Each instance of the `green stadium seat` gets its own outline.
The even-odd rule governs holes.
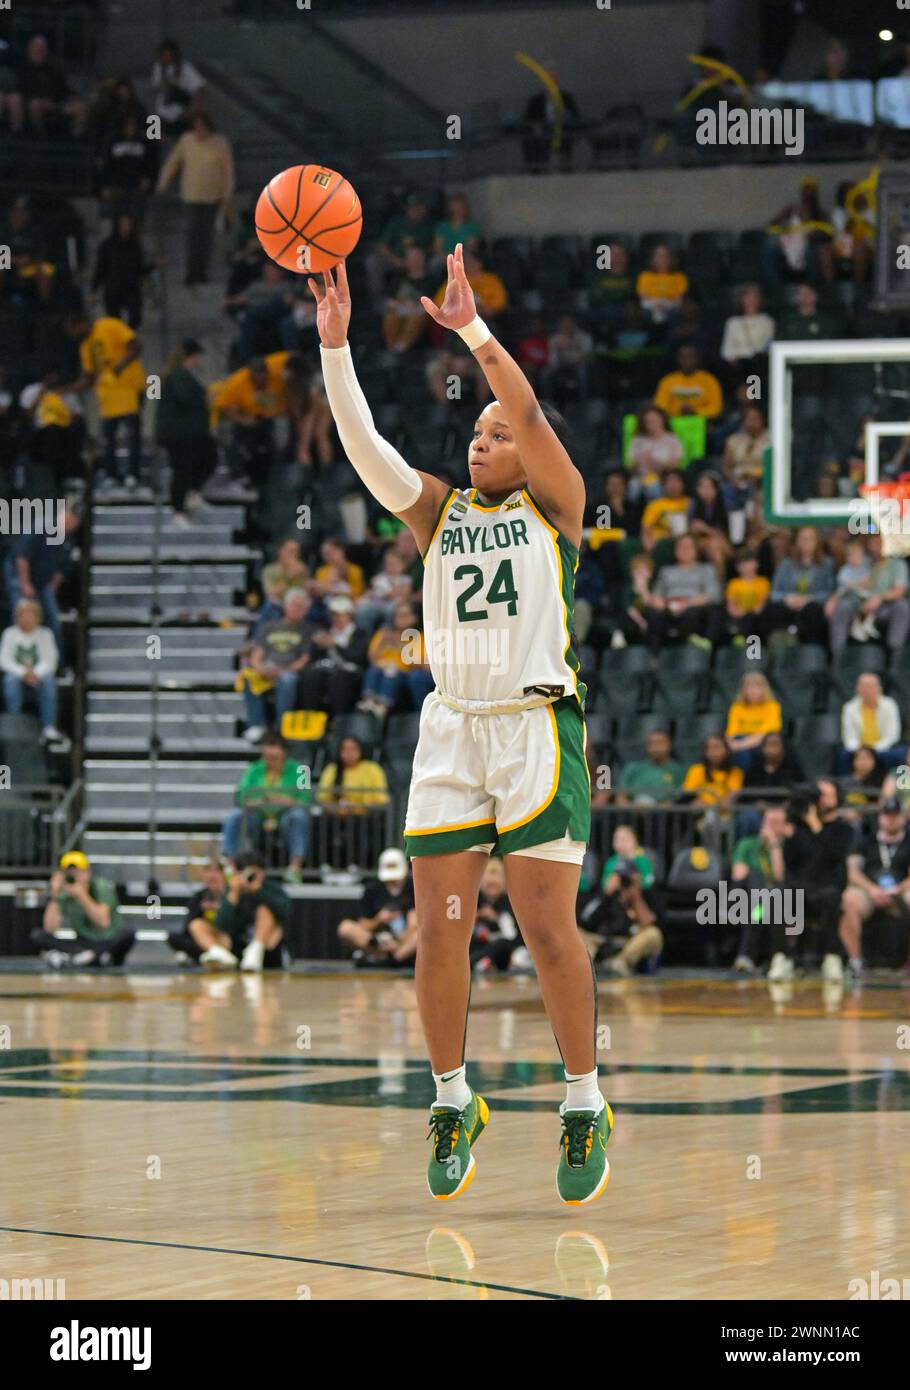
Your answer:
[[[886,668],[887,656],[886,649],[878,644],[869,643],[846,646],[834,659],[832,666],[832,679],[845,699],[852,698],[855,693],[856,682],[859,676],[865,673],[883,674]]]
[[[348,714],[336,716],[332,721],[329,733],[329,743],[334,757],[342,739],[347,736],[352,736],[358,739],[363,746],[365,758],[375,758],[382,742],[382,727],[377,717],[369,711],[355,711]]]

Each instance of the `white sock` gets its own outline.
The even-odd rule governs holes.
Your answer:
[[[567,1086],[566,1099],[560,1107],[560,1113],[570,1110],[592,1110],[598,1114],[604,1105],[604,1099],[598,1085],[597,1067],[588,1073],[575,1076],[565,1072]]]
[[[433,1078],[436,1085],[436,1105],[451,1107],[459,1110],[464,1109],[470,1101],[470,1090],[466,1081],[466,1068],[463,1063],[458,1069],[441,1074],[433,1074]]]

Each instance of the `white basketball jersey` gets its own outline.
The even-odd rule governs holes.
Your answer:
[[[533,687],[559,688],[583,702],[585,687],[577,681],[578,662],[570,642],[574,595],[574,574],[578,564],[577,549],[549,523],[526,489],[515,492],[499,504],[486,505],[476,501],[476,488],[466,492],[452,489],[446,499],[426,554],[423,598],[424,632],[428,662],[439,692],[464,700],[495,701],[520,698]]]

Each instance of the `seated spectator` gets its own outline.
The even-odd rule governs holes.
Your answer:
[[[122,75],[119,77],[101,77],[89,99],[87,118],[87,127],[96,151],[103,151],[108,141],[121,132],[125,121],[132,118],[139,125],[145,121],[145,109],[137,94],[131,78]]]
[[[785,876],[784,843],[787,832],[787,812],[784,806],[772,806],[765,809],[757,833],[740,838],[733,851],[731,873],[732,883],[748,892],[752,901],[751,893],[782,888]],[[743,925],[733,969],[745,973],[754,973],[761,954],[762,940],[770,924],[761,918],[755,921],[750,913],[749,921]]]
[[[474,975],[483,975],[495,970],[505,974],[513,962],[516,966],[530,964],[530,958],[522,940],[507,893],[504,866],[501,858],[490,855],[480,881],[474,925],[469,948],[469,959]]]
[[[417,612],[411,603],[400,603],[396,606],[393,623],[377,630],[370,642],[368,652],[368,666],[364,680],[364,697],[358,704],[358,708],[372,712],[383,720],[403,697],[411,709],[419,711],[425,698],[434,685],[426,658],[423,635],[417,628]]]
[[[363,571],[360,565],[348,560],[344,544],[338,538],[328,538],[321,545],[319,553],[324,563],[317,568],[314,578],[314,591],[324,595],[344,594],[356,601],[363,596],[366,586]]]
[[[205,80],[193,65],[183,57],[178,43],[172,39],[165,39],[159,47],[158,58],[152,69],[151,80],[155,111],[161,120],[164,134],[174,139],[188,129],[190,120],[195,111],[203,108],[206,91]]]
[[[29,598],[39,602],[46,626],[53,634],[59,660],[64,658],[63,633],[57,599],[71,560],[71,540],[81,525],[81,515],[71,498],[66,500],[63,517],[64,541],[55,545],[41,532],[21,535],[10,547],[4,558],[4,575],[8,600],[14,615],[20,598]]]
[[[810,284],[800,283],[795,290],[794,308],[786,313],[779,324],[776,336],[778,340],[789,341],[836,338],[842,334],[842,325],[832,313],[818,308],[818,293]]]
[[[212,930],[212,943],[200,956],[200,963],[210,968],[238,968],[243,972],[260,973],[264,968],[285,968],[286,960],[283,944],[290,919],[290,902],[281,885],[267,877],[263,856],[253,850],[237,856],[227,890],[220,903]]]
[[[620,323],[626,304],[634,304],[640,311],[643,319],[647,322],[647,317],[635,296],[635,278],[632,271],[631,258],[628,248],[622,242],[614,242],[609,247],[609,264],[603,269],[598,271],[589,282],[588,295],[592,320],[606,325]]]
[[[475,357],[463,347],[452,350],[445,348],[430,355],[427,361],[425,371],[428,388],[434,400],[441,404],[448,404],[452,398],[450,391],[453,379],[457,379],[461,390],[465,392],[471,388],[477,406],[481,407],[492,398],[492,393],[486,378]]]
[[[831,219],[834,229],[834,254],[839,280],[851,280],[860,285],[868,282],[874,258],[876,235],[876,210],[872,182],[874,175],[856,185],[847,180],[838,185],[837,204],[833,211]]]
[[[687,294],[681,301],[678,309],[664,330],[667,355],[674,357],[679,346],[686,344],[693,346],[703,355],[713,344],[713,333],[709,331],[704,322],[701,304],[693,295]]]
[[[645,746],[646,755],[644,759],[633,759],[623,765],[616,786],[618,804],[649,804],[671,801],[682,786],[685,774],[685,767],[674,757],[671,738],[666,730],[653,730],[646,735]]]
[[[394,291],[387,300],[382,320],[383,341],[388,350],[397,353],[404,353],[416,345],[425,334],[431,321],[421,303],[421,297],[430,295],[431,284],[428,277],[426,254],[420,246],[411,246],[405,253],[406,268]]]
[[[216,468],[217,450],[211,431],[205,389],[198,374],[203,354],[202,344],[188,337],[172,355],[163,379],[161,397],[156,416],[156,437],[167,453],[170,469],[170,499],[173,510],[171,525],[183,529],[190,526],[189,513],[198,511],[205,506],[202,489]]]
[[[779,733],[782,727],[782,716],[780,703],[774,698],[767,678],[758,671],[744,675],[736,697],[729,710],[726,728],[726,738],[734,762],[744,769],[750,765],[752,752],[759,748],[766,734]]]
[[[37,309],[49,307],[55,291],[57,267],[42,255],[34,241],[21,240],[11,248],[13,274],[17,297],[23,302]]]
[[[547,331],[546,321],[540,317],[534,317],[531,322],[528,333],[518,344],[515,355],[517,360],[531,383],[536,387],[542,373],[549,364],[550,344],[550,336]]]
[[[667,374],[659,381],[654,399],[656,405],[671,417],[683,415],[699,415],[711,420],[721,415],[724,405],[722,388],[715,375],[702,368],[699,350],[691,344],[682,344],[676,354],[677,370]]]
[[[648,269],[639,274],[636,284],[636,292],[647,315],[653,323],[663,323],[678,310],[681,302],[689,287],[688,277],[678,267],[675,256],[666,244],[658,244],[652,250]]]
[[[906,748],[901,739],[901,716],[897,703],[892,697],[884,695],[879,677],[869,672],[860,675],[856,683],[856,695],[844,704],[841,711],[841,729],[842,747],[838,760],[840,770],[845,771],[849,764],[849,756],[861,746],[873,748],[880,756],[886,766],[896,766],[904,760]]]
[[[7,113],[12,133],[18,134],[27,128],[36,134],[44,135],[63,126],[67,115],[73,117],[73,134],[79,134],[85,123],[86,111],[84,104],[73,98],[61,64],[51,56],[47,39],[38,33],[28,40],[24,57],[17,70],[15,90],[0,93],[0,114]]]
[[[135,217],[125,213],[118,216],[113,231],[99,243],[92,285],[93,291],[101,296],[105,313],[109,318],[121,320],[134,330],[141,324],[144,279],[154,268],[154,264],[146,259]]]
[[[292,283],[289,273],[270,259],[260,263],[257,275],[239,291],[225,297],[224,306],[226,311],[239,325],[239,335],[231,350],[231,362],[248,363],[252,358],[271,354],[285,348],[282,338],[283,326],[294,306]]]
[[[731,630],[735,633],[734,643],[742,645],[750,636],[757,635],[763,641],[766,633],[766,609],[771,590],[770,581],[758,573],[759,560],[755,551],[741,551],[735,557],[737,577],[727,583],[725,591],[725,604]]]
[[[297,707],[298,677],[311,658],[311,642],[317,629],[309,617],[311,602],[309,594],[303,589],[290,589],[285,593],[282,616],[258,628],[246,665],[238,675],[237,688],[243,692],[246,727],[243,737],[252,744],[258,742],[266,731],[266,693],[275,691],[276,725],[280,728],[283,714]]]
[[[380,853],[376,877],[366,880],[360,905],[360,914],[356,919],[346,918],[338,926],[338,937],[351,951],[355,967],[379,966],[386,967],[411,963],[417,950],[417,918],[414,903],[414,891],[406,857],[400,849],[391,847]]]
[[[665,566],[659,571],[646,600],[646,611],[649,643],[656,652],[673,638],[706,647],[718,643],[722,626],[721,589],[714,566],[698,561],[696,542],[691,535],[683,535],[675,543],[675,564]]]
[[[178,964],[199,964],[202,955],[214,942],[213,927],[221,900],[226,891],[226,879],[223,864],[215,857],[205,865],[202,875],[203,885],[190,899],[182,928],[168,934],[168,944],[175,951]],[[224,947],[230,944],[225,934]]]
[[[822,977],[833,982],[843,982],[843,965],[838,949],[838,929],[842,893],[847,884],[847,859],[853,843],[854,831],[840,813],[840,789],[831,778],[821,778],[809,793],[795,795],[787,806],[787,834],[783,845],[787,886],[800,894],[797,926],[804,928],[813,923],[821,930]],[[805,930],[788,933],[784,922],[772,921],[772,955],[768,979],[773,982],[791,979],[794,971],[793,957],[799,942],[805,938]]]
[[[28,449],[34,460],[51,468],[58,480],[79,475],[82,471],[82,450],[85,438],[85,422],[79,397],[75,392],[65,390],[61,370],[52,366],[39,381],[29,382],[20,393],[19,404],[31,427]]]
[[[805,780],[805,774],[798,759],[787,746],[781,732],[768,732],[762,737],[759,745],[751,753],[745,768],[743,792],[784,791]]]
[[[905,645],[910,627],[910,602],[908,596],[910,573],[906,559],[898,555],[884,556],[882,552],[882,536],[877,533],[869,536],[866,541],[854,540],[846,547],[846,563],[837,573],[837,590],[824,606],[829,620],[832,652],[839,652],[845,647],[848,635],[859,641],[877,640],[882,633],[890,651],[897,651]]]
[[[369,588],[358,602],[356,612],[358,625],[371,633],[378,623],[387,624],[392,623],[395,609],[399,603],[413,600],[413,578],[407,571],[405,559],[400,552],[387,548],[383,555],[380,568],[370,581]]]
[[[80,851],[69,851],[61,857],[59,867],[50,878],[48,900],[44,910],[41,927],[31,931],[31,941],[39,947],[43,960],[52,969],[122,965],[134,943],[135,931],[123,923],[115,885],[107,879],[92,873],[88,857]],[[65,939],[58,934],[65,928],[75,936]]]
[[[899,801],[890,798],[882,804],[875,821],[866,831],[853,853],[847,859],[848,883],[842,894],[839,934],[855,977],[861,976],[863,969],[863,928],[875,914],[881,914],[898,921],[905,941],[910,912],[910,835]]]
[[[642,519],[642,502],[631,495],[629,475],[622,468],[612,468],[603,477],[603,495],[599,498],[592,490],[586,502],[584,521],[586,527],[590,525],[592,529],[590,544],[592,550],[622,537],[612,534],[621,532],[626,537],[638,536]],[[656,509],[661,513],[673,511],[670,507]]]
[[[366,259],[366,271],[371,297],[377,303],[385,298],[387,291],[387,281],[407,271],[406,252],[412,246],[420,247],[428,256],[432,251],[435,233],[435,223],[430,215],[426,198],[418,192],[413,192],[407,197],[404,209],[389,219],[373,252]]]
[[[830,284],[834,278],[833,235],[834,229],[820,203],[818,180],[812,174],[801,178],[798,200],[782,209],[768,226],[769,238],[764,258],[766,273],[771,280],[778,281],[807,275],[813,279],[820,277]]]
[[[858,815],[865,809],[877,805],[880,799],[884,777],[884,770],[875,749],[862,745],[852,755],[850,770],[841,780],[844,807],[856,809]]]
[[[353,710],[362,690],[369,639],[369,633],[354,621],[352,600],[344,595],[335,595],[327,601],[331,626],[315,633],[312,639],[311,659],[300,676],[300,701],[304,709],[325,710],[333,714],[348,713]]]
[[[260,743],[261,756],[249,765],[239,784],[235,796],[236,807],[229,812],[224,822],[222,851],[229,864],[235,865],[243,841],[255,843],[263,831],[270,833],[280,829],[288,860],[285,877],[288,882],[299,882],[309,836],[309,806],[314,799],[309,784],[309,768],[303,768],[289,755],[286,743],[276,731],[268,731]],[[305,787],[300,785],[302,772],[307,774]]]
[[[629,563],[629,582],[623,594],[624,608],[612,636],[611,646],[619,649],[631,642],[646,640],[648,628],[648,611],[651,600],[651,586],[655,569],[652,557],[644,551],[633,556]]]
[[[482,260],[476,252],[470,252],[466,250],[464,254],[464,268],[469,283],[474,293],[478,315],[488,322],[494,321],[497,317],[508,305],[508,294],[504,283],[496,273],[485,269]],[[443,282],[433,299],[437,306],[441,306],[445,297],[448,282]]]
[[[764,455],[770,443],[770,436],[761,406],[751,405],[744,410],[740,427],[727,437],[724,447],[723,468],[724,476],[740,494],[755,494],[760,487],[764,472]]]
[[[626,461],[631,470],[630,495],[635,498],[643,497],[649,501],[660,495],[662,475],[669,469],[678,469],[683,460],[684,452],[681,440],[669,427],[667,415],[656,405],[648,405],[638,414],[635,433],[630,439]]]
[[[580,328],[574,315],[564,315],[559,318],[556,332],[550,336],[548,366],[545,378],[545,388],[559,407],[563,408],[568,400],[583,399],[588,395],[589,372],[594,346],[592,336]]]
[[[11,714],[21,714],[27,698],[33,699],[38,711],[41,727],[41,737],[44,742],[61,742],[64,737],[56,727],[57,709],[56,671],[58,663],[58,650],[54,635],[48,627],[41,626],[41,606],[36,600],[25,598],[16,603],[14,625],[6,628],[0,638],[0,670],[3,676],[3,686],[6,709]]]
[[[655,877],[653,864],[630,825],[620,825],[615,830],[612,842],[613,851],[604,864],[600,894],[589,901],[581,913],[579,924],[595,962],[602,961],[609,972],[620,977],[628,977],[644,962],[657,960],[663,948],[663,936],[657,925],[657,899],[654,891]]]
[[[433,244],[433,253],[437,268],[444,271],[447,256],[454,253],[457,244],[462,243],[465,253],[477,251],[482,235],[482,227],[473,217],[469,200],[465,194],[457,192],[449,195],[446,204],[446,217],[435,224]]]
[[[306,589],[309,579],[309,569],[302,559],[300,540],[295,536],[289,536],[277,546],[275,559],[263,568],[261,579],[264,601],[258,613],[255,634],[261,626],[282,616],[284,600],[289,589]]]
[[[689,501],[685,491],[685,475],[679,469],[667,469],[662,476],[660,487],[660,495],[648,502],[644,509],[641,524],[642,541],[647,549],[652,549],[658,541],[680,536],[686,532]]]
[[[297,463],[310,470],[317,461],[322,470],[332,464],[334,456],[332,415],[324,392],[321,374],[297,352],[290,352],[285,368],[286,397],[295,450],[294,457]]]
[[[775,330],[774,320],[764,311],[761,287],[753,283],[742,287],[737,296],[736,303],[737,312],[726,320],[720,352],[722,359],[734,369],[733,379],[742,380],[748,373],[757,373],[763,376],[766,370],[767,355]]]
[[[780,561],[773,573],[769,627],[776,629],[785,629],[800,642],[824,645],[826,636],[824,604],[834,587],[833,561],[824,552],[824,546],[818,531],[813,526],[803,526],[797,530],[791,545],[790,554]]]
[[[685,775],[682,791],[695,793],[695,799],[699,804],[718,810],[726,809],[732,797],[743,787],[743,770],[734,763],[723,735],[715,734],[707,736],[703,745],[701,762],[690,765]]]
[[[380,814],[390,799],[385,773],[379,764],[364,757],[363,744],[352,735],[345,735],[339,743],[337,757],[327,764],[322,773],[317,791],[317,800],[322,809],[327,862],[338,866],[369,862],[377,852],[376,841],[382,842],[387,836],[386,816]]]
[[[696,538],[701,554],[713,564],[722,578],[725,574],[727,558],[731,551],[727,508],[724,500],[720,475],[706,469],[698,475],[695,485],[695,494],[689,503],[688,518],[688,533]]]

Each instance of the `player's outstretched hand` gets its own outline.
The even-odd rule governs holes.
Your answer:
[[[322,287],[315,278],[310,278],[307,283],[317,302],[317,327],[321,343],[328,348],[340,348],[346,345],[351,314],[351,300],[344,261],[342,259],[334,269],[334,279],[332,270],[322,272]]]
[[[447,256],[448,279],[444,301],[441,307],[428,297],[421,296],[421,304],[434,320],[443,327],[454,330],[462,329],[473,320],[477,313],[474,294],[466,276],[463,257],[463,246],[459,242],[454,253]]]

